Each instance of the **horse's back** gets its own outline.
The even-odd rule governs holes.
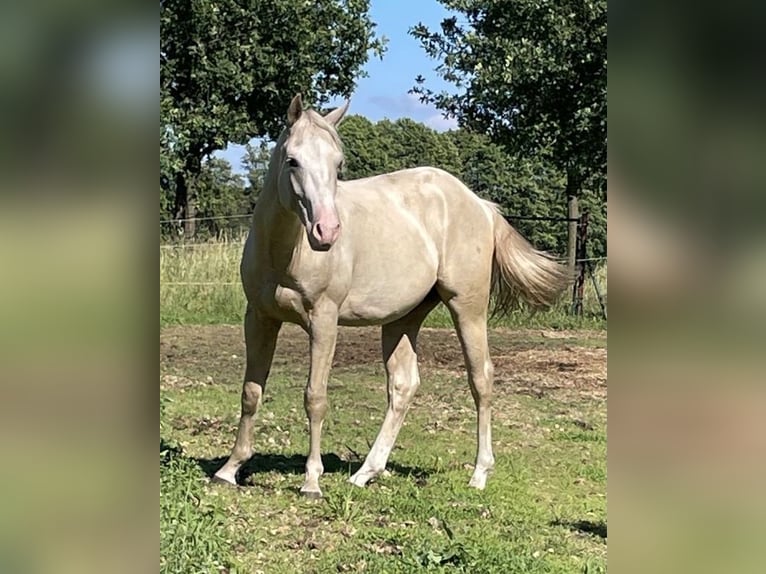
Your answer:
[[[384,224],[391,230],[414,226],[431,239],[431,243],[438,247],[440,260],[449,252],[469,250],[473,253],[481,253],[494,248],[494,209],[491,204],[481,199],[457,178],[444,170],[431,167],[418,167],[343,183],[343,200],[355,205],[358,212],[383,217]],[[385,237],[386,231],[374,222],[364,222],[367,229],[374,228]],[[364,216],[350,220],[354,222],[368,219]]]
[[[491,209],[488,204],[479,198],[457,178],[445,170],[432,167],[416,167],[350,181],[340,182],[339,189],[343,190],[343,200],[358,205],[365,211],[376,209],[378,213],[387,209],[392,210],[392,206],[397,207],[407,215],[415,218],[434,231],[439,231],[439,225],[449,224],[451,219],[464,225],[473,226],[486,226],[491,223]]]

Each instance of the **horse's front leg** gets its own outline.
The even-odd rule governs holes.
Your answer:
[[[322,494],[319,485],[319,479],[324,470],[321,459],[321,430],[327,410],[327,383],[336,345],[338,312],[335,304],[328,303],[316,306],[311,312],[309,329],[310,341],[310,367],[308,381],[304,397],[304,406],[308,417],[310,434],[310,447],[307,461],[305,482],[301,489],[301,493],[312,498],[320,498]]]
[[[252,444],[253,427],[257,412],[261,404],[274,353],[281,322],[276,321],[261,314],[248,304],[244,325],[246,348],[246,368],[241,399],[241,415],[236,440],[228,461],[214,475],[213,482],[236,484],[236,475],[241,466],[250,459],[253,453]]]

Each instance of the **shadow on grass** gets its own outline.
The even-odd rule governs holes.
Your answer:
[[[255,475],[263,473],[278,472],[282,474],[290,474],[301,475],[305,472],[306,456],[297,454],[289,455],[263,453],[257,454],[241,467],[237,477],[238,485],[249,485]],[[321,456],[325,474],[335,474],[339,473],[351,475],[361,466],[361,461],[355,460],[344,460],[334,453],[326,453]],[[401,475],[414,477],[419,485],[424,485],[429,477],[436,470],[408,466],[389,461],[387,468],[390,472]],[[193,459],[208,477],[212,478],[214,474],[226,461],[228,457],[218,457],[214,458],[199,458]]]
[[[174,443],[167,442],[164,438],[160,437],[160,466],[169,465],[174,459],[182,456],[182,450]]]
[[[585,534],[591,534],[599,537],[603,539],[607,539],[607,524],[602,521],[595,522],[586,520],[574,521],[562,521],[557,519],[551,522],[551,526],[563,526],[574,531]]]

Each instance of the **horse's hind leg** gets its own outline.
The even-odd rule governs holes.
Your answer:
[[[489,354],[487,335],[487,307],[485,302],[479,300],[474,296],[463,299],[460,295],[444,301],[451,313],[462,348],[468,373],[468,379],[471,391],[477,410],[477,455],[474,473],[468,486],[480,489],[485,487],[488,473],[495,466],[491,443],[491,401],[493,382],[493,367]]]
[[[426,316],[440,301],[433,296],[427,299],[407,315],[397,321],[383,326],[382,333],[382,346],[388,384],[388,406],[384,421],[377,437],[361,468],[349,479],[351,483],[361,487],[384,470],[389,456],[402,425],[407,411],[419,384],[419,376],[417,364],[416,343],[419,330]]]
[[[264,317],[248,306],[245,317],[246,369],[241,399],[241,415],[236,440],[230,456],[224,466],[215,473],[212,481],[236,485],[236,473],[240,468],[252,455],[252,436],[253,426],[262,398],[273,357],[279,330],[281,326],[280,322]]]

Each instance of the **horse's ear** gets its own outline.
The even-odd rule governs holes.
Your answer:
[[[291,126],[296,122],[297,122],[303,112],[303,107],[302,98],[300,92],[294,96],[288,108],[287,115],[288,125]]]
[[[328,113],[324,117],[325,121],[334,126],[337,126],[341,122],[349,107],[351,101],[347,100],[344,105],[335,109]]]

